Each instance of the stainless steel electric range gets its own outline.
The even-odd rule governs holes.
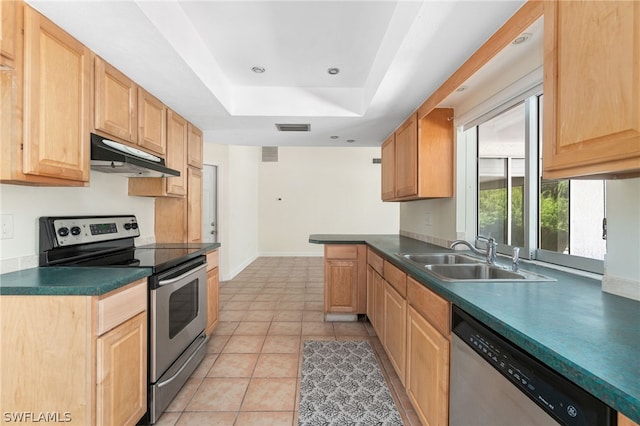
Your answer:
[[[172,244],[154,244],[135,247],[134,239],[141,234],[138,223],[134,215],[116,216],[87,216],[41,217],[39,221],[39,266],[99,267],[123,267],[150,268],[152,273],[148,280],[149,331],[148,410],[145,420],[154,424],[206,354],[207,338],[205,334],[207,309],[206,258],[202,245]]]

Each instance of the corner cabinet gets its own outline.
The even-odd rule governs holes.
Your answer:
[[[454,150],[453,115],[453,110],[448,108],[436,108],[424,117],[419,118],[417,113],[412,114],[384,143],[382,147],[382,200],[387,201],[403,201],[427,198],[441,198],[453,196],[453,154]]]
[[[325,267],[324,310],[325,314],[364,314],[366,310],[366,245],[360,244],[334,244],[325,246]]]
[[[91,105],[92,71],[91,52],[86,47],[32,8],[20,2],[3,3],[3,49],[5,48],[4,31],[11,31],[13,26],[5,27],[5,9],[15,8],[15,26],[17,33],[12,43],[15,50],[13,72],[2,72],[2,146],[3,156],[0,174],[2,183],[66,186],[85,186],[89,180],[89,132],[91,128]]]
[[[549,179],[579,177],[631,177],[640,175],[640,48],[640,3],[631,1],[608,1],[604,2],[544,2],[544,80],[543,177]]]
[[[42,412],[55,411],[57,418],[69,425],[134,425],[143,417],[147,407],[147,280],[143,279],[101,296],[46,295],[0,296],[0,313],[3,341],[0,352],[3,365],[9,365],[0,378],[0,404],[5,412]]]

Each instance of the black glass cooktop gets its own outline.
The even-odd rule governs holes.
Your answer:
[[[171,248],[161,248],[150,245],[116,252],[89,259],[81,260],[65,264],[68,266],[90,266],[113,267],[131,267],[152,268],[154,273],[161,272],[204,254],[201,247],[195,247],[183,246]]]

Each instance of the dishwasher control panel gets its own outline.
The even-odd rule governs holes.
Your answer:
[[[488,328],[464,312],[456,308],[454,312],[453,332],[459,337],[483,359],[505,377],[546,412],[563,425],[580,425],[607,424],[615,412],[598,399],[558,374],[532,356]]]

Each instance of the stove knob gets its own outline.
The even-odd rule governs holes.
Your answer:
[[[80,227],[76,226],[73,226],[70,231],[73,236],[76,236],[80,234],[81,232],[81,231]]]
[[[69,233],[69,228],[65,227],[62,227],[58,229],[58,235],[62,237],[64,237],[68,235]]]
[[[128,223],[125,223],[124,225],[124,229],[126,230],[130,230],[132,228],[132,224]]]
[[[138,229],[138,224],[135,222],[131,224],[132,229]]]

